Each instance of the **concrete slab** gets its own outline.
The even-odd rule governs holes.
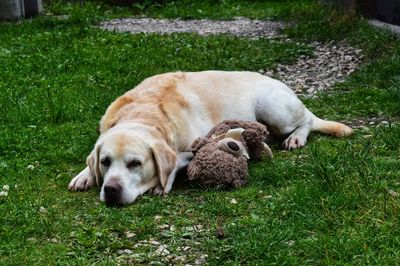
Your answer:
[[[387,29],[395,33],[400,34],[400,26],[395,25],[391,24],[390,24],[376,20],[369,20],[368,23],[376,27],[383,28]]]

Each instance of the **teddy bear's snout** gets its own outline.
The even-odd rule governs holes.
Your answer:
[[[217,145],[220,150],[227,152],[238,157],[241,156],[245,156],[248,160],[249,158],[249,156],[246,149],[241,142],[231,138],[225,138],[221,140],[220,140]]]

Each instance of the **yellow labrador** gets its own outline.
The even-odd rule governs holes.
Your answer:
[[[225,119],[236,119],[258,121],[267,125],[275,134],[283,136],[288,135],[283,144],[286,149],[294,149],[304,146],[310,131],[316,131],[341,137],[352,133],[352,129],[341,123],[323,120],[312,114],[286,85],[277,80],[252,72],[239,72],[205,71],[206,72],[170,73],[150,77],[114,101],[108,108],[100,122],[100,135],[93,150],[87,159],[87,167],[70,181],[69,190],[86,190],[93,186],[102,184],[100,199],[108,204],[124,204],[133,202],[137,197],[148,191],[164,194],[170,192],[177,171],[188,164],[190,157],[190,146],[197,137],[206,135],[213,126]]]

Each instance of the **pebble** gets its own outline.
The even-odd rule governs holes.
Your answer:
[[[221,227],[217,227],[216,230],[216,236],[217,238],[222,240],[223,239],[225,238],[225,234],[223,228]]]
[[[136,236],[136,234],[129,231],[127,231],[126,233],[125,231],[125,236],[130,239],[131,238],[137,237]]]
[[[170,254],[170,251],[168,250],[166,245],[161,245],[161,247],[160,245],[154,253],[155,255],[160,256],[165,256]]]
[[[154,240],[151,240],[147,242],[149,243],[156,246],[160,246],[161,245],[160,242]]]
[[[399,194],[393,190],[389,189],[387,191],[390,195],[394,197],[398,197]]]
[[[187,256],[186,255],[183,255],[175,257],[175,261],[178,262],[185,262],[187,260]]]
[[[122,254],[131,254],[134,252],[132,250],[128,249],[124,249],[122,250],[117,250],[117,253],[121,255]]]
[[[195,260],[195,265],[202,265],[206,263],[206,258],[207,260],[208,256],[207,254],[205,254],[201,255],[198,259]]]
[[[162,224],[164,225],[161,225],[160,224],[159,229],[163,230],[168,229],[171,227],[167,224]]]
[[[158,221],[162,219],[162,216],[158,215],[157,214],[154,218],[155,221]]]

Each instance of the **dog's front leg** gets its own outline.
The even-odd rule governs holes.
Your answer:
[[[68,186],[69,189],[73,191],[85,191],[92,187],[96,184],[96,180],[94,176],[92,174],[89,167],[87,167],[83,170],[76,176],[71,180]]]

